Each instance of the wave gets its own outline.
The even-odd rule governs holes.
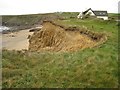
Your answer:
[[[4,31],[5,30],[10,30],[10,28],[5,26],[0,26],[0,32]]]

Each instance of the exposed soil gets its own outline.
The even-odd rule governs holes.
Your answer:
[[[94,33],[88,30],[80,29],[76,27],[71,27],[65,28],[64,26],[58,25],[50,21],[44,21],[43,24],[43,28],[41,30],[34,32],[34,33],[29,39],[29,50],[32,51],[76,51],[81,49],[90,48],[91,48],[100,44],[106,41],[107,39],[107,37],[103,34],[98,33]]]

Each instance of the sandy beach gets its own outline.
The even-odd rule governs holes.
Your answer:
[[[22,30],[20,31],[7,34],[0,34],[0,38],[1,42],[0,45],[1,45],[0,49],[4,49],[3,48],[10,50],[17,50],[28,49],[29,43],[29,39],[27,39],[28,37],[28,35],[32,35],[33,33],[34,32],[29,32],[29,29],[25,29],[27,30]]]

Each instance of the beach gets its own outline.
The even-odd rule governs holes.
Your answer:
[[[17,32],[14,32],[6,34],[0,34],[1,45],[0,49],[16,50],[18,50],[27,49],[28,51],[29,41],[28,36],[33,34],[33,32],[29,32],[29,29],[25,29],[27,30],[21,30]]]

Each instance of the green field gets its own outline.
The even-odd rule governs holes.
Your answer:
[[[75,14],[69,13],[64,13],[60,15],[64,17],[66,17],[62,20],[56,20],[54,21],[65,26],[76,26],[81,28],[83,26],[87,27],[88,29],[93,31],[96,32],[102,32],[106,34],[108,39],[105,43],[97,47],[80,50],[76,52],[46,52],[38,52],[40,53],[34,52],[26,52],[26,53],[19,51],[13,51],[3,50],[2,55],[2,77],[3,81],[2,84],[3,88],[55,88],[116,88],[119,86],[118,79],[118,23],[113,20],[105,21],[97,19],[93,19],[89,18],[82,20],[80,20],[76,18],[69,18],[75,16]]]

